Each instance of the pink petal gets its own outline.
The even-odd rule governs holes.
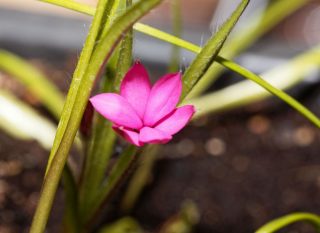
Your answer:
[[[144,127],[140,130],[140,134],[139,138],[140,142],[146,143],[161,144],[166,143],[172,139],[172,136],[160,130],[148,127]]]
[[[139,134],[137,132],[133,131],[132,130],[117,126],[118,125],[113,125],[113,127],[112,128],[126,140],[130,143],[140,147],[141,146],[143,146],[143,142],[142,144],[139,140]]]
[[[151,86],[147,72],[143,66],[140,62],[136,62],[130,69],[125,76],[121,84],[120,91],[120,95],[124,97],[131,105],[142,119],[144,114],[149,95],[151,88]]]
[[[174,110],[179,100],[181,94],[182,88],[181,73],[177,73],[175,74],[170,74],[166,75],[156,82],[154,86],[152,87],[143,120],[145,125],[152,126],[168,114]]]
[[[180,131],[189,121],[195,112],[194,106],[190,105],[186,105],[181,107],[180,107],[175,110],[169,115],[155,126],[155,128],[167,133],[168,134],[173,135]]]
[[[111,93],[103,93],[90,98],[90,101],[96,110],[97,111],[106,118],[116,124],[122,126],[134,129],[140,129],[142,126],[142,122],[141,120],[133,108],[126,99],[121,96],[117,94]]]

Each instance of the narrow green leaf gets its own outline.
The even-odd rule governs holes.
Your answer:
[[[94,15],[96,10],[95,8],[88,5],[82,4],[78,2],[76,2],[72,0],[37,0],[39,1],[48,3],[64,7],[64,8],[77,11],[83,13],[90,15]]]
[[[100,189],[99,195],[95,198],[91,204],[91,208],[86,214],[83,219],[84,223],[87,223],[92,220],[98,212],[102,205],[109,198],[113,191],[124,177],[125,174],[133,163],[137,158],[136,154],[137,150],[137,147],[130,145],[122,152],[109,174],[106,181],[102,186]]]
[[[211,65],[221,49],[225,41],[233,28],[245,9],[249,2],[249,0],[242,0],[236,9],[225,23],[221,27],[215,35],[211,37],[191,64],[186,71],[184,75],[183,82],[184,83],[181,98],[182,101],[196,84],[206,71],[210,65]]]
[[[90,60],[82,59],[79,62],[71,85],[58,128],[54,144],[50,156],[52,161],[44,181],[41,195],[31,228],[31,233],[42,233],[45,229],[46,223],[50,212],[57,187],[72,144],[78,128],[88,99],[95,80],[99,75],[99,71],[101,71],[104,64],[109,58],[113,49],[123,33],[136,21],[150,10],[161,2],[161,0],[144,0],[138,2],[116,20],[106,35],[106,36],[100,39],[100,44],[93,43],[96,46]],[[90,29],[89,38],[91,40],[90,33],[94,35],[99,29],[99,24],[97,27],[93,27],[93,33]],[[86,43],[84,53],[90,52],[90,45],[87,51],[87,45],[92,43]],[[99,6],[97,13],[99,16]],[[83,55],[82,57],[88,57]]]
[[[72,114],[73,106],[77,105],[76,101],[78,101],[77,98],[78,91],[82,82],[84,78],[84,75],[89,63],[95,46],[101,30],[101,23],[103,22],[103,18],[106,6],[108,0],[100,0],[98,3],[97,9],[91,26],[83,49],[80,55],[78,63],[74,72],[72,82],[68,93],[67,100],[63,108],[63,113],[60,120],[58,127],[57,132],[52,149],[50,154],[46,172],[47,172],[56,153],[64,136],[63,134],[67,131],[68,122],[70,117]],[[68,140],[72,141],[67,144],[71,147],[74,136],[68,136]],[[78,116],[79,120],[78,124],[80,124],[82,114]],[[73,131],[74,134],[75,136],[76,130]],[[95,77],[91,77],[92,81]]]
[[[207,94],[199,97],[190,99],[188,102],[195,105],[197,109],[201,109],[201,111],[197,111],[193,119],[197,119],[197,118],[207,114],[230,109],[250,104],[271,96],[271,93],[249,80],[242,81],[212,93]],[[285,64],[276,67],[262,74],[261,77],[267,82],[279,89],[285,90],[295,85],[303,80],[306,76],[320,67],[320,46],[317,46],[304,53],[299,55]]]
[[[306,213],[300,212],[302,213],[297,212],[299,213],[295,213],[289,214],[271,221],[258,229],[255,233],[272,233],[277,231],[291,224],[296,222],[303,221],[308,222],[313,225],[317,232],[320,232],[320,217],[317,215],[310,213]]]
[[[121,204],[121,207],[124,212],[128,212],[132,209],[138,198],[141,192],[149,180],[154,165],[157,159],[157,154],[159,150],[159,145],[149,145],[145,147],[144,147],[142,152],[139,156],[139,164],[137,167],[137,169],[131,179]]]
[[[228,59],[233,59],[237,55],[246,49],[261,37],[285,18],[293,12],[310,2],[310,0],[277,0],[275,1],[271,1],[262,16],[260,15],[255,15],[251,18],[246,21],[246,25],[229,38],[224,47],[220,51],[219,55]],[[217,79],[224,69],[218,63],[213,63],[208,69],[201,79],[188,95],[188,98],[192,98],[199,95],[209,88],[216,79]]]
[[[29,91],[41,101],[56,118],[59,118],[61,113],[64,102],[64,96],[54,84],[50,82],[48,78],[38,70],[30,64],[21,58],[9,52],[4,50],[0,50],[0,69],[11,75],[24,85],[27,89]]]
[[[116,135],[112,129],[112,123],[100,115],[95,113],[95,118],[94,116],[92,135],[88,144],[88,148],[81,180],[79,191],[79,208],[80,216],[86,215],[91,206],[92,201],[100,191],[100,186],[105,176],[106,170],[111,156],[113,152],[113,147],[116,139]],[[104,78],[102,84],[103,87],[101,88],[102,92],[111,92],[113,88],[112,89],[114,71],[111,71],[110,69],[112,65],[108,64],[107,70]]]

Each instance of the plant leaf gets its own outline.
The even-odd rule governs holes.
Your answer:
[[[54,144],[50,155],[51,161],[49,164],[42,191],[36,212],[34,216],[30,233],[42,233],[45,229],[46,224],[50,211],[58,184],[72,144],[80,124],[81,118],[85,108],[92,88],[95,80],[98,76],[103,67],[105,62],[109,59],[113,49],[123,34],[133,23],[139,19],[151,9],[160,3],[162,0],[144,0],[138,2],[116,20],[106,35],[100,39],[100,43],[93,43],[96,46],[89,62],[88,58],[91,48],[89,45],[88,50],[86,45],[91,43],[86,43],[84,50],[86,56],[82,55],[87,59],[80,59],[71,85],[58,128]],[[97,34],[90,31],[88,40],[92,40],[91,35]],[[98,26],[93,28],[95,33],[99,30]]]
[[[112,193],[112,192],[123,178],[125,174],[133,163],[138,157],[136,156],[137,148],[136,146],[130,145],[122,152],[115,164],[112,168],[105,183],[100,189],[99,195],[95,198],[91,204],[91,207],[86,214],[83,219],[84,223],[88,223],[95,216],[96,216],[102,204],[105,203]]]
[[[270,1],[269,5],[261,17],[260,15],[257,16],[255,15],[248,19],[247,18],[245,26],[233,34],[226,43],[224,47],[220,51],[219,55],[228,59],[232,59],[251,45],[290,14],[298,9],[310,1],[310,0],[279,0],[275,1]],[[213,63],[208,69],[201,79],[188,95],[188,98],[192,98],[198,96],[210,87],[215,80],[217,79],[224,69],[223,67],[216,63]]]
[[[258,229],[255,233],[272,233],[277,231],[293,223],[300,221],[305,221],[311,223],[315,228],[317,232],[320,232],[320,217],[317,215],[310,213],[299,212],[297,213],[292,213],[276,219],[269,222]]]
[[[82,176],[80,187],[80,206],[79,211],[81,216],[86,214],[91,207],[92,201],[100,191],[100,187],[104,178],[109,162],[111,156],[113,152],[113,147],[116,139],[116,135],[112,128],[112,124],[99,114],[95,114],[95,119],[93,122],[93,127],[92,136],[88,145],[88,151],[85,160],[85,165]],[[108,92],[114,92],[114,84],[115,80],[120,79],[121,75],[125,73],[131,64],[131,52],[132,36],[129,31],[122,40],[107,64],[105,77],[104,78],[99,93]],[[114,9],[107,14],[109,18],[115,18],[116,12],[120,12],[120,10]],[[124,0],[114,4],[122,8],[126,5]],[[114,5],[110,8],[113,9]]]
[[[100,233],[143,233],[142,229],[141,228],[137,222],[133,219],[129,217],[124,217],[109,225],[103,227],[99,232]]]
[[[48,78],[38,70],[30,64],[21,58],[9,52],[4,50],[0,50],[0,69],[11,75],[23,84],[27,89],[29,91],[38,98],[51,113],[58,119],[60,116],[64,102],[64,96],[54,84],[50,82]]]
[[[202,96],[188,100],[187,102],[196,106],[197,109],[201,109],[201,111],[197,111],[193,119],[195,119],[209,113],[213,113],[246,105],[255,102],[272,95],[266,90],[249,80],[245,80],[229,86],[215,92]],[[304,53],[299,55],[285,64],[281,65],[262,74],[261,77],[267,82],[279,89],[285,90],[295,85],[303,80],[309,73],[319,69],[320,65],[320,46],[317,46]]]
[[[244,11],[250,0],[242,0],[236,9],[225,23],[221,27],[217,33],[209,39],[205,46],[202,48],[200,52],[193,61],[186,71],[184,75],[183,82],[184,83],[181,98],[182,101],[196,84],[206,71],[209,66],[211,65],[221,49],[225,41],[238,20]]]

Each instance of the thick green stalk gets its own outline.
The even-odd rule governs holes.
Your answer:
[[[181,100],[183,100],[200,79],[214,61],[231,31],[232,30],[247,6],[250,0],[242,0],[241,2],[233,13],[221,27],[216,34],[213,35],[208,41],[205,46],[204,46],[185,72],[183,80],[183,88],[181,96]]]
[[[65,164],[72,144],[80,124],[81,118],[95,80],[106,61],[110,57],[112,50],[121,37],[122,33],[127,30],[129,26],[139,19],[151,9],[160,3],[162,0],[144,0],[138,2],[120,17],[116,20],[104,38],[101,38],[100,43],[93,43],[96,47],[91,57],[91,61],[83,64],[83,60],[80,55],[79,67],[76,70],[69,92],[59,125],[51,154],[52,162],[45,178],[40,198],[31,229],[30,233],[42,233],[45,229],[46,224],[61,175]],[[92,49],[87,48],[85,44],[84,53],[90,52]],[[97,27],[93,27],[93,32],[99,31],[99,24]],[[90,41],[91,37],[89,33]],[[98,9],[97,16],[99,11]]]
[[[101,29],[101,24],[103,21],[104,12],[107,5],[107,0],[100,0],[97,7],[96,13],[91,26],[83,49],[80,55],[78,63],[74,72],[72,82],[68,93],[67,100],[63,108],[63,114],[61,117],[58,127],[57,132],[49,158],[46,173],[47,173],[55,154],[60,146],[62,140],[61,139],[63,136],[63,132],[67,132],[68,119],[72,114],[73,106],[77,104],[77,94],[83,79],[84,79],[84,75],[89,63]],[[93,83],[94,78],[95,77],[91,77]],[[70,137],[71,141],[73,141],[73,137]],[[80,115],[79,118],[80,121]]]
[[[48,78],[37,69],[31,65],[21,58],[7,51],[0,50],[0,69],[11,75],[24,85],[27,89],[29,91],[40,100],[49,111],[58,119],[59,119],[62,109],[64,102],[64,96],[54,84],[50,82]]]
[[[104,118],[99,114],[95,113],[93,125],[92,135],[88,144],[88,150],[85,158],[84,167],[82,171],[79,192],[79,208],[80,216],[84,215],[90,207],[90,204],[95,197],[97,192],[99,192],[99,187],[105,175],[105,173],[108,163],[113,151],[113,148],[116,137],[114,132],[111,127],[111,123]],[[116,73],[116,67],[119,55],[119,49],[116,49],[113,53],[106,67],[106,72],[103,79],[99,92],[113,92],[113,84]],[[101,30],[98,40],[107,32],[104,32],[110,27],[113,20],[116,16],[114,15],[118,9],[120,2],[119,0],[108,1],[104,15],[104,19],[102,23]]]
[[[31,226],[30,233],[40,233],[44,232],[54,198],[66,161],[80,122],[82,114],[78,117],[77,121],[71,122],[76,125],[68,126],[68,122],[72,113],[73,107],[77,99],[77,91],[79,88],[85,72],[89,63],[95,44],[95,42],[99,32],[103,14],[105,8],[106,0],[99,0],[98,7],[86,41],[78,62],[77,66],[74,72],[73,78],[63,110],[51,152],[48,160],[47,169],[41,192],[41,194],[37,208],[33,218],[33,221]]]
[[[272,233],[277,231],[293,223],[301,221],[304,221],[309,223],[312,224],[317,232],[320,232],[320,217],[317,215],[310,213],[306,213],[302,212],[300,213],[293,213],[276,219],[266,224],[258,229],[255,233]]]

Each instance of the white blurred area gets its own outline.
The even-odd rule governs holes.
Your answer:
[[[77,12],[36,0],[0,0],[0,41],[16,41],[27,44],[40,44],[55,48],[77,50],[81,49],[84,40],[91,21],[91,17]],[[315,45],[320,42],[320,0],[306,0],[308,3],[277,26],[263,37],[254,48],[254,55],[263,56],[267,55],[266,61],[276,61],[288,58]],[[240,0],[180,0],[183,25],[183,38],[201,46],[216,30],[230,14]],[[137,32],[135,48],[136,57],[157,63],[166,63],[170,54],[170,45]],[[172,29],[171,22],[171,14],[172,0],[165,0],[160,6],[150,12],[142,21],[155,27],[170,33]],[[234,31],[240,31],[247,26],[254,16],[255,21],[259,21],[259,16],[271,1],[265,0],[253,0],[249,5]],[[186,66],[193,58],[194,54],[182,50],[182,66]],[[96,5],[97,0],[76,0],[92,6]],[[150,53],[143,48],[152,47],[154,52]],[[283,0],[270,0],[274,2]]]

